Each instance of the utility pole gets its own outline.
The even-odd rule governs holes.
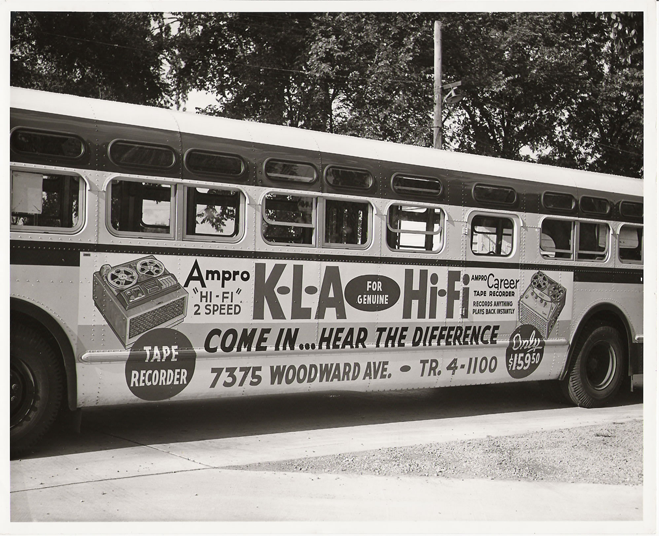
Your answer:
[[[433,132],[434,148],[438,149],[442,149],[442,62],[441,39],[441,21],[435,21],[434,26],[434,66],[435,70],[434,79],[434,113]]]

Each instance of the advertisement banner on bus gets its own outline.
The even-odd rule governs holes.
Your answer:
[[[456,266],[419,266],[338,262],[286,261],[108,253],[86,253],[81,257],[80,322],[80,344],[98,360],[113,353],[125,360],[125,382],[134,395],[143,399],[168,399],[187,389],[202,361],[211,364],[204,389],[263,387],[265,375],[270,386],[304,386],[311,388],[324,382],[369,384],[402,375],[401,382],[413,369],[416,375],[437,381],[443,366],[445,377],[440,381],[454,381],[455,373],[492,375],[493,381],[499,373],[506,379],[527,377],[541,367],[548,340],[565,341],[571,313],[572,274],[568,272]],[[391,358],[372,361],[372,354],[386,350]],[[456,358],[455,371],[446,376],[446,368]],[[325,354],[332,355],[332,362],[322,362]]]

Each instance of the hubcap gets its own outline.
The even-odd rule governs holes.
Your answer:
[[[36,399],[36,384],[32,373],[27,365],[21,359],[12,359],[10,369],[10,397],[11,419],[10,426],[13,427],[23,421],[30,411],[33,406]]]
[[[587,358],[586,365],[586,373],[588,381],[592,388],[599,391],[603,390],[610,386],[615,376],[617,364],[616,356],[614,348],[608,342],[598,342],[591,350]]]

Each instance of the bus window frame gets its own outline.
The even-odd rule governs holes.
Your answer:
[[[77,225],[71,228],[48,226],[22,226],[10,224],[10,232],[23,233],[36,233],[66,235],[75,235],[81,233],[86,226],[87,220],[87,216],[88,194],[91,188],[90,184],[84,175],[77,171],[62,168],[50,169],[44,166],[34,167],[24,167],[16,165],[10,165],[10,181],[11,176],[14,171],[26,173],[32,173],[42,175],[58,175],[76,177],[79,179],[78,208],[79,220]],[[10,195],[10,206],[11,204],[11,193]],[[11,216],[11,205],[10,207],[10,218]]]
[[[444,207],[435,203],[425,203],[395,199],[386,204],[384,211],[384,235],[382,239],[388,250],[394,253],[404,254],[425,255],[437,256],[443,253],[446,246],[446,238],[447,230],[446,226],[447,218],[447,213]],[[400,234],[401,231],[391,228],[389,221],[389,212],[394,205],[413,208],[439,209],[440,213],[440,233],[428,233],[424,231],[405,231],[406,234],[432,235],[436,234],[440,234],[440,242],[437,250],[416,249],[404,248],[393,249],[389,244],[387,236],[389,231]]]
[[[309,249],[318,247],[319,238],[318,234],[319,228],[319,205],[318,201],[320,197],[317,193],[308,191],[280,189],[272,189],[268,188],[261,194],[258,205],[259,207],[259,234],[262,241],[269,246],[282,247],[296,247]],[[308,224],[292,222],[277,222],[269,219],[266,215],[265,208],[266,200],[269,195],[302,197],[311,198],[313,202],[312,223]],[[263,222],[275,226],[284,226],[306,228],[312,228],[312,244],[301,243],[273,242],[266,239],[264,232]]]
[[[354,167],[349,165],[335,164],[328,164],[323,170],[322,174],[324,183],[328,185],[332,188],[338,191],[358,193],[362,193],[366,195],[371,192],[377,187],[378,181],[376,175],[369,169],[361,167]],[[370,179],[370,184],[365,188],[359,186],[347,185],[338,185],[330,181],[329,177],[331,169],[334,169],[358,173],[364,173],[368,175]]]
[[[374,216],[376,213],[376,209],[371,201],[351,196],[343,196],[331,195],[329,196],[319,196],[318,210],[319,214],[318,219],[319,224],[318,228],[320,247],[327,249],[344,249],[360,251],[368,250],[374,244]],[[367,236],[367,241],[363,244],[345,244],[326,242],[325,240],[327,209],[326,211],[326,201],[342,201],[350,203],[368,204],[367,228],[366,230]]]
[[[644,250],[643,243],[641,243],[641,260],[634,260],[622,259],[620,256],[620,248],[619,244],[620,238],[620,233],[623,227],[629,226],[627,227],[640,228],[642,231],[643,236],[644,234],[644,225],[631,223],[627,222],[621,222],[617,228],[615,232],[616,239],[615,243],[616,249],[616,255],[617,261],[626,265],[644,266]],[[641,238],[644,240],[644,237]]]
[[[89,155],[90,149],[87,141],[78,134],[62,131],[19,126],[10,129],[10,150],[22,155],[31,156],[39,158],[47,158],[53,160],[61,159],[61,161],[66,162],[70,165],[81,161],[84,157]],[[82,151],[78,156],[68,156],[36,152],[30,152],[22,151],[16,148],[12,141],[13,135],[22,131],[28,133],[48,135],[59,137],[67,137],[75,139],[81,143]]]
[[[164,180],[148,176],[141,176],[114,174],[106,178],[103,188],[106,197],[105,208],[105,220],[106,228],[110,234],[118,238],[137,238],[145,240],[164,240],[171,241],[175,240],[178,227],[177,214],[177,190],[178,182],[171,180]],[[149,233],[130,231],[120,231],[113,228],[112,223],[112,185],[113,181],[149,183],[170,187],[171,192],[170,199],[170,216],[169,233]]]
[[[601,263],[606,263],[611,258],[612,240],[612,233],[613,231],[610,222],[605,221],[593,220],[575,219],[574,238],[574,242],[575,256],[573,260],[577,262],[586,262],[590,263],[594,262]],[[593,255],[601,255],[601,252],[581,250],[579,246],[581,230],[581,224],[605,225],[608,228],[606,246],[603,259],[596,259],[580,258],[580,254]]]
[[[390,189],[400,198],[412,198],[424,196],[441,199],[445,191],[445,187],[441,178],[428,175],[421,175],[412,173],[400,172],[396,172],[392,174],[390,181]],[[428,190],[419,189],[415,190],[404,190],[397,189],[394,183],[400,178],[406,178],[414,180],[426,181],[429,183],[435,182],[439,184],[439,189],[436,194]]]
[[[182,197],[181,208],[179,210],[181,213],[181,239],[187,242],[219,242],[223,244],[233,244],[241,242],[247,234],[247,213],[248,197],[244,191],[240,188],[222,183],[210,182],[184,181],[186,182],[177,184],[177,188],[181,191],[180,197]],[[196,234],[187,234],[187,228],[188,206],[188,193],[190,188],[203,188],[225,190],[238,192],[240,197],[238,219],[238,231],[235,236],[228,237],[224,237],[220,235]]]
[[[489,211],[481,209],[477,209],[469,212],[466,219],[466,227],[468,239],[467,249],[468,254],[479,260],[512,260],[517,256],[520,231],[520,223],[519,216],[515,213],[496,211]],[[473,219],[479,216],[492,217],[506,219],[512,222],[512,237],[511,252],[507,255],[485,254],[481,254],[474,252],[472,248],[473,232]]]
[[[542,258],[547,261],[560,263],[568,261],[574,262],[576,259],[576,231],[575,231],[577,219],[573,217],[563,217],[554,214],[550,215],[546,215],[541,218],[538,225],[538,250]],[[543,225],[546,220],[553,220],[569,222],[571,225],[571,241],[570,258],[550,256],[545,255],[545,250],[542,249],[542,231]],[[568,250],[561,249],[559,252],[567,252]]]
[[[269,157],[264,160],[262,167],[264,176],[269,180],[281,184],[302,184],[309,185],[317,183],[320,175],[317,168],[313,163],[306,161],[275,157]],[[275,161],[284,164],[288,164],[306,166],[312,169],[314,174],[313,178],[308,181],[306,177],[302,178],[296,178],[300,176],[293,176],[281,175],[276,177],[267,172],[268,163]]]
[[[227,181],[242,183],[246,182],[249,176],[249,167],[247,162],[244,157],[236,153],[230,153],[219,151],[203,149],[192,147],[185,151],[182,157],[183,166],[185,170],[194,176],[200,178],[193,180],[206,181],[213,181],[214,185],[223,184]],[[193,170],[189,165],[189,161],[190,155],[196,153],[200,153],[212,156],[232,158],[240,161],[241,165],[241,170],[240,174],[234,175],[218,171],[203,171]]]
[[[111,141],[107,147],[106,155],[109,161],[115,166],[123,170],[144,171],[150,171],[155,173],[162,172],[167,172],[173,170],[179,164],[180,154],[172,147],[168,145],[122,138],[116,138]],[[170,165],[164,166],[156,166],[148,164],[123,163],[115,159],[112,155],[112,151],[113,147],[120,144],[133,145],[131,146],[140,147],[164,150],[170,153],[173,159]]]

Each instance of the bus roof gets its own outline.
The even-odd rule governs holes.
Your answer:
[[[176,111],[148,106],[130,104],[20,88],[11,88],[11,107],[19,109],[135,126],[234,139],[241,141],[266,144],[401,163],[410,163],[445,170],[479,174],[607,192],[625,193],[636,196],[643,196],[643,181],[638,179],[483,156],[434,149],[281,126]]]

